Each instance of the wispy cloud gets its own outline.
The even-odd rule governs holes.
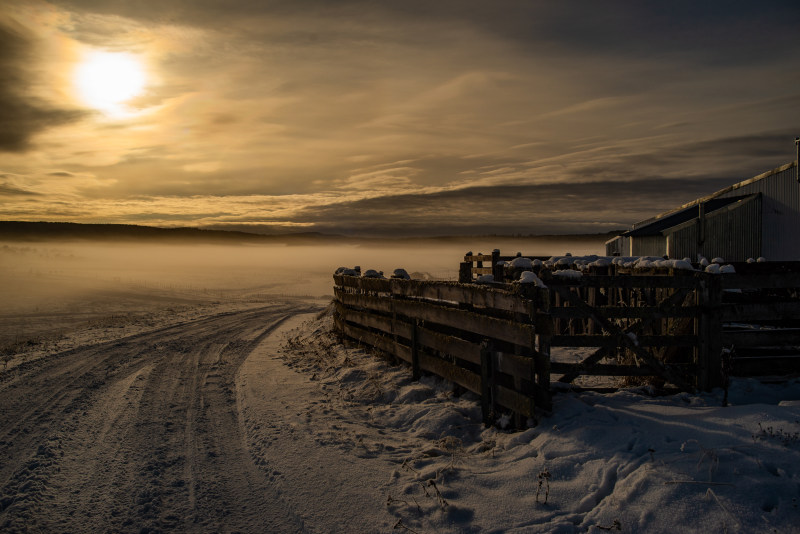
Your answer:
[[[625,2],[408,1],[375,3],[364,0],[275,2],[163,0],[118,3],[101,0],[10,0],[0,11],[0,67],[8,76],[0,77],[0,170],[16,175],[0,192],[17,200],[0,207],[2,218],[185,224],[255,224],[377,232],[470,231],[483,228],[611,229],[688,200],[791,160],[800,99],[792,73],[800,50],[794,35],[800,13],[794,1],[757,4],[679,1],[668,4]],[[86,49],[132,52],[144,59],[149,77],[146,90],[130,102],[132,116],[114,119],[91,110],[70,95],[70,70]]]

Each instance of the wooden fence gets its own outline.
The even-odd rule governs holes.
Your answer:
[[[520,416],[533,417],[536,409],[551,409],[551,375],[563,383],[573,383],[580,376],[643,377],[648,383],[691,391],[726,386],[727,376],[783,376],[800,371],[800,265],[776,273],[763,266],[742,274],[719,274],[658,268],[645,272],[601,270],[575,278],[546,270],[539,271],[545,287],[528,284],[486,284],[375,279],[335,275],[337,326],[344,335],[379,349],[411,364],[415,377],[422,371],[437,374],[481,396],[486,422],[500,409],[509,409]],[[553,347],[585,347],[587,355],[578,363],[551,361]]]
[[[533,417],[537,407],[546,410],[551,409],[548,340],[550,317],[538,313],[536,298],[525,298],[510,291],[450,282],[375,279],[335,275],[336,313],[337,328],[348,337],[381,350],[411,364],[413,376],[418,377],[423,370],[443,377],[481,396],[484,419],[488,423],[500,406],[524,417]]]

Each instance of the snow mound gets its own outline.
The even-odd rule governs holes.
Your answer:
[[[405,269],[399,268],[394,270],[392,275],[391,277],[395,279],[401,279],[408,280],[411,278],[407,271]]]
[[[521,273],[520,278],[516,283],[523,284],[534,284],[538,287],[543,288],[547,287],[543,281],[532,271],[525,271]]]
[[[529,270],[533,268],[533,263],[531,259],[523,257],[517,257],[509,262],[509,266],[515,269],[527,269]]]

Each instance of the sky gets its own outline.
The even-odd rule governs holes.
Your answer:
[[[415,235],[596,233],[619,229],[794,160],[796,135],[800,135],[800,3],[774,1],[460,1],[184,0],[5,0],[0,8],[0,219],[211,227],[264,232],[315,231],[356,235]]]

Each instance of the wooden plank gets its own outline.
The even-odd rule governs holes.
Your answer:
[[[476,374],[420,350],[418,354],[420,369],[429,372],[460,385],[472,392],[480,395],[480,377]],[[341,327],[343,333],[349,337],[360,342],[365,343],[385,352],[393,355],[411,364],[412,360],[411,348],[395,342],[390,339],[342,322]]]
[[[456,358],[476,364],[480,364],[480,348],[478,344],[452,336],[440,333],[425,327],[417,327],[416,337],[418,346],[449,354]],[[340,313],[347,321],[356,323],[364,327],[379,329],[389,335],[397,335],[411,340],[413,325],[399,320],[395,321],[389,316],[380,316],[348,308],[338,303]],[[507,362],[526,362],[518,364],[517,368],[520,374],[529,372],[528,367],[534,364],[529,356],[518,356],[505,354]]]
[[[733,345],[737,348],[756,347],[795,346],[800,346],[800,328],[794,328],[790,329],[774,329],[735,331],[723,331],[722,338],[724,345]]]
[[[733,273],[718,275],[723,289],[755,289],[796,288],[800,287],[800,273],[794,272],[787,272],[785,273],[763,274],[741,274]]]
[[[780,376],[785,377],[800,374],[800,355],[793,356],[771,357],[766,358],[756,357],[747,358],[735,357],[732,363],[732,376],[748,377],[759,376]]]
[[[465,255],[464,260],[466,262],[491,261],[493,260],[493,255],[489,254],[490,255],[484,254],[475,254],[471,255]]]
[[[422,327],[416,327],[416,340],[418,347],[450,354],[455,357],[476,364],[480,364],[480,348],[478,344],[444,334]],[[400,321],[394,321],[389,317],[384,317],[347,308],[342,306],[340,313],[345,320],[356,323],[362,327],[375,328],[391,335],[398,335],[411,340],[413,325]]]
[[[693,273],[685,275],[676,276],[660,275],[589,275],[578,278],[562,278],[547,276],[545,282],[550,287],[586,287],[609,288],[658,288],[695,289],[699,284],[699,280],[704,273]]]
[[[646,365],[639,366],[631,365],[601,364],[596,364],[589,368],[583,369],[579,368],[580,364],[575,364],[560,362],[551,362],[551,372],[556,374],[577,372],[581,375],[598,376],[656,376],[660,374]]]
[[[528,377],[532,376],[535,370],[535,362],[533,358],[506,353],[496,352],[495,355],[496,371],[517,377]]]
[[[699,313],[699,308],[695,306],[669,306],[665,307],[653,306],[644,306],[640,307],[626,306],[598,306],[592,308],[598,316],[608,319],[639,318],[654,318],[652,319],[687,317],[694,317]],[[590,314],[584,310],[573,307],[563,307],[559,308],[553,307],[551,311],[552,318],[563,319],[568,319],[578,317],[590,317]]]
[[[781,320],[796,319],[800,320],[800,302],[775,302],[773,303],[747,303],[725,304],[720,308],[720,316],[722,321],[729,322],[743,322],[765,320]]]
[[[612,348],[625,346],[634,343],[633,339],[626,335],[622,336],[604,335],[557,335],[550,338],[551,346],[570,347],[599,347]],[[641,347],[658,347],[673,346],[684,347],[695,346],[698,342],[698,336],[690,335],[669,335],[647,336],[641,335],[636,337],[635,344]]]
[[[482,336],[524,346],[528,345],[533,326],[485,316],[472,312],[439,306],[429,303],[396,299],[388,299],[362,295],[340,293],[336,295],[346,306],[355,306],[389,314],[395,312],[410,318],[426,321],[451,327]]]
[[[473,306],[507,312],[527,314],[530,308],[529,300],[516,293],[474,284],[464,284],[453,282],[389,279],[367,279],[338,275],[335,279],[343,281],[339,286],[381,293],[389,293],[398,297],[438,300],[466,304]]]
[[[473,333],[479,336],[500,340],[519,345],[524,347],[528,345],[533,326],[496,318],[489,317],[472,312],[442,307],[426,303],[400,300],[393,300],[394,310],[399,314]]]
[[[530,398],[526,395],[500,385],[495,386],[496,404],[529,418],[534,416],[530,408]]]
[[[381,330],[387,334],[401,336],[407,339],[411,339],[412,329],[410,324],[399,321],[393,321],[392,318],[356,310],[348,308],[337,302],[337,308],[341,316],[349,322],[353,322],[365,327]]]
[[[380,299],[372,296],[360,294],[344,293],[337,289],[335,291],[337,300],[348,307],[356,307],[389,314],[393,311],[392,307],[393,301],[390,299]]]
[[[340,323],[341,331],[347,336],[361,343],[365,343],[385,352],[393,355],[405,361],[410,364],[412,359],[410,348],[406,347],[403,351],[403,346],[395,342],[391,339],[357,327],[344,322]]]
[[[442,282],[393,280],[391,284],[391,293],[396,296],[411,298],[419,298],[461,303],[477,307],[507,312],[525,314],[529,312],[530,302],[516,294],[496,289],[469,284],[446,283]]]
[[[478,365],[480,364],[480,345],[476,343],[472,343],[468,341],[440,333],[434,331],[423,327],[418,327],[417,334],[417,341],[420,346],[451,355],[462,360]]]
[[[481,394],[480,380],[480,376],[472,372],[424,352],[420,350],[420,369],[434,374],[461,386],[470,391],[479,395]]]

